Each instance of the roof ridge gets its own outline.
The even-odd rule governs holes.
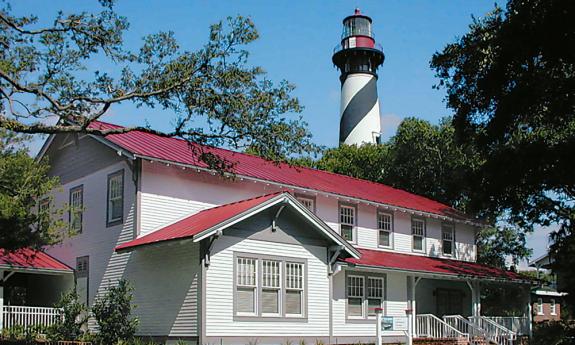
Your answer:
[[[447,204],[433,199],[429,197],[402,189],[383,183],[360,178],[343,174],[315,168],[298,165],[293,165],[286,162],[278,162],[279,165],[284,165],[295,169],[299,169],[322,173],[330,175],[337,176],[380,186],[384,186],[393,190],[423,198],[461,213],[462,212]],[[208,148],[225,151],[230,153],[233,155],[242,155],[251,157],[262,160],[265,164],[274,164],[274,162],[253,154],[231,150],[231,149],[202,144],[195,144]],[[102,123],[107,125],[125,128],[124,126],[98,120],[92,123]],[[166,139],[171,139],[186,142],[186,140],[178,137],[170,137]],[[333,193],[346,197],[350,197],[345,195],[337,193]],[[147,134],[155,135],[152,132]]]

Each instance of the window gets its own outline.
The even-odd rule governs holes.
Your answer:
[[[309,197],[301,196],[296,196],[296,199],[304,206],[310,211],[315,213],[315,199]]]
[[[425,225],[425,221],[421,219],[417,219],[413,218],[412,221],[411,225],[412,231],[412,249],[415,251],[424,251],[424,247]]]
[[[364,287],[364,276],[354,276],[350,275],[347,277],[348,287],[347,285],[348,307],[348,316],[353,317],[363,317],[363,309]]]
[[[343,238],[350,242],[354,242],[354,229],[356,222],[356,218],[355,214],[356,209],[352,206],[340,205],[339,211],[340,215],[340,233]]]
[[[392,237],[391,239],[393,229],[392,228],[392,214],[378,212],[377,217],[377,222],[379,233],[379,246],[383,247],[392,248]]]
[[[543,302],[542,298],[538,298],[537,301],[537,313],[538,315],[542,315],[544,314],[543,309]]]
[[[237,258],[237,279],[236,283],[237,309],[238,314],[255,314],[256,310],[256,293],[257,281],[256,260],[251,258]]]
[[[50,224],[50,200],[49,198],[45,198],[40,201],[38,211],[38,227],[41,231],[46,230],[47,230]]]
[[[76,276],[77,278],[81,278],[88,277],[89,267],[89,256],[83,256],[81,257],[77,257],[76,260]]]
[[[552,315],[556,315],[556,304],[555,299],[551,299],[550,302],[550,314]]]
[[[347,307],[347,317],[351,319],[359,319],[372,318],[376,316],[376,309],[382,307],[385,295],[384,294],[385,278],[382,276],[372,276],[364,274],[349,274],[346,279]]]
[[[123,192],[124,172],[125,171],[121,170],[108,176],[107,189],[107,226],[114,225],[121,223],[123,218]]]
[[[286,262],[286,315],[303,315],[303,293],[304,289],[303,272],[303,264],[299,263]]]
[[[83,211],[83,186],[78,186],[70,190],[70,197],[69,208],[70,206],[69,215],[69,222],[71,230],[72,230],[78,233],[82,233]]]
[[[368,307],[368,316],[376,316],[375,309],[377,308],[381,308],[383,299],[383,288],[384,284],[383,278],[378,278],[368,277],[367,293]]]
[[[235,315],[239,316],[258,317],[303,317],[305,313],[305,263],[295,259],[284,259],[272,257],[261,258],[250,255],[236,257]]]
[[[454,240],[454,229],[453,225],[447,224],[443,224],[442,227],[442,250],[444,255],[448,255],[449,256],[453,255],[454,245],[453,246]]]
[[[262,314],[271,314],[276,315],[280,313],[280,291],[281,293],[280,278],[281,274],[280,269],[280,261],[262,260]]]

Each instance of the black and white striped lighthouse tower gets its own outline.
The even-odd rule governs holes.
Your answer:
[[[341,91],[340,130],[339,140],[340,144],[359,145],[366,143],[378,143],[381,130],[381,121],[376,82],[378,77],[376,73],[377,68],[383,63],[385,57],[380,45],[376,45],[372,30],[372,21],[370,17],[363,15],[356,9],[354,15],[346,17],[343,21],[343,31],[341,44],[336,47],[332,60],[340,71]]]

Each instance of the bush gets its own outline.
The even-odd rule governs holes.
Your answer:
[[[97,342],[104,345],[116,344],[120,341],[125,342],[130,342],[134,339],[134,335],[138,324],[138,319],[131,318],[132,304],[131,305],[133,289],[126,280],[121,279],[116,286],[109,287],[107,293],[96,300],[92,308],[92,313],[98,324],[99,328],[99,332],[97,335]]]
[[[530,345],[575,345],[575,323],[567,321],[547,321],[534,324],[533,331],[533,335]]]
[[[2,339],[6,341],[29,343],[39,338],[40,334],[46,334],[47,328],[42,325],[36,325],[26,328],[20,325],[16,325],[9,328],[2,329]]]
[[[60,309],[59,320],[48,329],[48,339],[52,341],[57,341],[62,340],[71,341],[78,340],[85,333],[83,329],[86,325],[88,312],[86,307],[82,303],[78,301],[78,296],[75,290],[70,292],[63,294],[60,299],[55,305],[55,307]]]

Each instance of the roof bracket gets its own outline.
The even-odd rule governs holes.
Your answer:
[[[275,232],[276,230],[276,224],[277,220],[286,206],[287,204],[287,200],[284,199],[284,200],[279,208],[276,213],[272,221],[272,225],[271,228],[272,232]]]
[[[332,275],[334,272],[333,267],[339,255],[344,248],[344,246],[340,245],[338,246],[336,246],[330,247],[330,250],[333,250],[333,254],[332,255],[329,259],[328,272],[329,275]]]
[[[210,263],[210,259],[211,253],[215,240],[219,238],[222,234],[222,230],[218,230],[215,234],[210,237],[208,246],[207,247],[205,251],[204,258],[204,265],[205,267],[209,267]]]

